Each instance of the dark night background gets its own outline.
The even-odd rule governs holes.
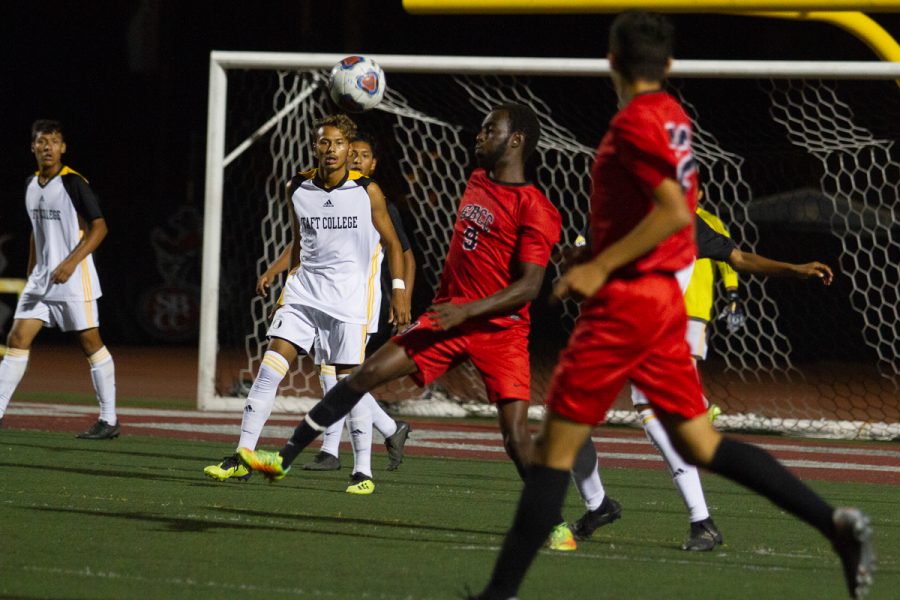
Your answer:
[[[67,128],[68,153],[64,161],[85,175],[98,193],[111,232],[96,256],[105,294],[101,304],[104,339],[122,344],[151,341],[134,320],[134,308],[142,289],[160,280],[149,238],[152,228],[166,226],[172,214],[185,205],[202,209],[209,50],[298,51],[312,52],[602,57],[611,15],[495,16],[414,16],[405,14],[399,1],[261,2],[146,0],[140,1],[51,2],[3,2],[0,7],[0,79],[3,88],[0,133],[3,154],[0,235],[12,235],[1,247],[9,262],[0,277],[24,277],[29,226],[24,210],[23,182],[35,165],[29,150],[29,127],[35,118],[59,118]],[[822,24],[715,15],[674,15],[678,33],[677,58],[875,60],[874,54],[859,40],[837,28]],[[900,35],[900,14],[873,15],[892,35]],[[499,36],[497,22],[505,21]]]

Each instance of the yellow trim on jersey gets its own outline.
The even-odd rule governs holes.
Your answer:
[[[707,323],[712,317],[715,277],[715,272],[712,259],[700,259],[695,262],[693,273],[684,295],[687,317]],[[727,228],[721,220],[713,214],[703,209],[698,207],[696,212],[713,230],[730,238]],[[715,261],[721,277],[726,288],[738,288],[737,274],[727,263]]]
[[[367,304],[366,323],[368,324],[371,320],[373,310],[375,295],[375,277],[377,272],[378,262],[378,257],[381,250],[381,245],[379,241],[376,245],[374,253],[371,260],[370,271],[370,275],[367,282]]]
[[[318,170],[317,168],[312,168],[305,171],[301,171],[297,174],[307,180],[313,179],[316,177]],[[347,180],[356,180],[368,177],[356,170],[348,169],[348,173]]]
[[[359,364],[362,364],[365,360],[365,354],[367,345],[368,337],[368,324],[362,325],[362,330],[361,351],[359,359]]]
[[[323,375],[336,377],[336,368],[334,365],[322,364],[320,367],[320,371]]]
[[[62,176],[72,174],[76,175],[87,183],[90,183],[83,175],[67,166],[64,165],[60,171],[57,175]],[[40,176],[40,171],[35,171],[34,176]]]

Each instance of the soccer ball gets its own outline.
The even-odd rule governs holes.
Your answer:
[[[386,87],[386,82],[384,74],[381,68],[374,60],[361,56],[348,56],[334,66],[331,71],[329,85],[330,96],[341,109],[351,112],[362,112],[372,109],[382,100]]]

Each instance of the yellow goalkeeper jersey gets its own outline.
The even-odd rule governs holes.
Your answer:
[[[724,262],[714,261],[710,259],[698,259],[695,264],[691,279],[685,293],[685,301],[688,318],[706,321],[711,320],[714,294],[715,271],[718,271],[726,289],[737,288],[738,284],[737,274],[731,266]],[[715,231],[729,237],[729,232],[723,222],[713,214],[701,208],[697,208],[697,214]]]

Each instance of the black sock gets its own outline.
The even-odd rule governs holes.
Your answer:
[[[318,435],[341,418],[347,415],[366,392],[358,392],[352,389],[345,380],[341,380],[312,408],[304,419],[297,427],[289,440],[279,453],[282,457],[282,465],[285,469],[290,466],[303,449],[307,447]],[[319,429],[314,428],[308,421],[312,421]]]
[[[817,529],[830,540],[834,538],[833,507],[786,469],[783,465],[767,452],[753,445],[723,437],[710,465],[712,471],[731,479],[770,499],[775,504],[805,521]]]
[[[547,539],[554,526],[560,524],[558,518],[568,487],[570,472],[534,465],[529,470],[512,527],[508,532],[493,571],[491,580],[482,595],[487,598],[507,598],[515,596],[526,572],[538,551]]]

